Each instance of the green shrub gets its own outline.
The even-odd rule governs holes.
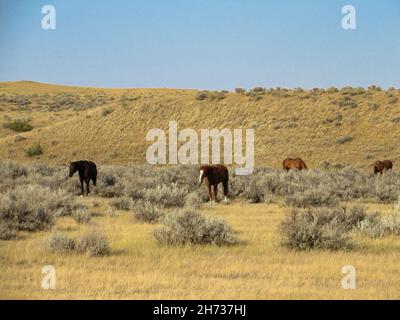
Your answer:
[[[79,224],[86,224],[90,222],[92,217],[90,212],[89,212],[87,208],[85,208],[75,209],[72,215],[75,221]]]
[[[169,185],[165,184],[156,186],[156,187],[146,189],[144,194],[144,198],[155,205],[159,205],[165,208],[178,207],[183,207],[186,199],[182,195],[182,189],[178,187],[176,183],[174,183]]]
[[[215,91],[210,94],[210,99],[214,101],[214,100],[219,101],[225,99],[226,96],[224,92],[221,92]]]
[[[250,90],[250,91],[254,93],[265,93],[266,89],[265,91],[265,88],[261,87],[255,87]]]
[[[244,88],[235,88],[235,92],[239,94],[243,94],[247,92],[246,91]]]
[[[107,239],[101,231],[97,229],[93,229],[86,234],[80,237],[76,241],[76,251],[81,253],[85,253],[91,256],[100,256],[108,254],[109,250],[109,247]]]
[[[373,190],[377,199],[382,202],[387,203],[394,203],[398,198],[399,193],[398,186],[394,183],[389,180],[397,179],[393,177],[392,178],[393,174],[391,172],[387,174],[382,175],[384,176],[382,177],[377,177],[376,180]]]
[[[157,208],[151,203],[147,201],[137,201],[133,207],[132,211],[132,215],[135,221],[147,223],[154,223],[158,221],[162,214],[160,210]]]
[[[18,120],[11,121],[4,124],[5,127],[14,131],[19,132],[24,132],[31,131],[33,128],[29,121],[24,119],[16,119]]]
[[[27,148],[25,151],[26,156],[31,157],[38,156],[43,154],[43,150],[41,145],[38,143],[36,143]]]
[[[71,252],[75,250],[76,246],[75,240],[57,232],[51,235],[48,240],[48,246],[50,250],[51,251],[55,253]]]
[[[103,233],[97,229],[93,229],[86,234],[76,239],[68,237],[60,233],[56,233],[52,234],[48,240],[48,246],[51,251],[57,253],[71,252],[84,253],[88,254],[90,256],[101,256],[106,254],[109,252],[109,248],[107,240]]]
[[[105,117],[112,113],[114,111],[110,108],[103,108],[102,112],[101,113],[102,116]]]
[[[13,229],[17,230],[34,231],[47,229],[54,224],[54,219],[58,212],[68,205],[66,201],[69,197],[64,197],[64,193],[57,191],[52,191],[50,188],[41,186],[36,184],[26,186],[24,185],[18,185],[8,190],[4,194],[0,194],[0,221],[10,225]]]
[[[110,202],[110,206],[115,209],[118,210],[129,210],[132,208],[133,204],[133,203],[132,199],[126,196],[121,196],[123,197],[119,197],[113,198]]]
[[[8,240],[13,239],[16,235],[10,224],[3,222],[0,221],[0,240]]]
[[[161,244],[174,245],[184,245],[188,244],[199,245],[205,244],[222,245],[233,245],[238,243],[238,241],[234,235],[229,225],[222,221],[214,218],[208,218],[204,217],[192,209],[188,208],[180,212],[168,214],[163,220],[164,225],[154,231],[154,235],[157,242]]]
[[[349,136],[344,136],[337,138],[337,142],[340,144],[344,144],[353,140],[353,137]]]
[[[385,232],[383,222],[382,224],[382,219],[379,213],[369,214],[363,221],[361,221],[358,228],[361,234],[365,235],[371,238],[378,238],[384,235]]]
[[[200,91],[198,92],[197,92],[196,96],[196,100],[204,100],[208,98],[209,94],[209,92],[207,91]]]
[[[287,214],[281,224],[281,232],[283,237],[282,241],[284,245],[292,249],[300,250],[319,249],[327,249],[331,250],[348,249],[352,247],[348,234],[348,227],[338,219],[336,218],[335,213],[332,209],[324,208],[319,208],[317,209],[308,209],[304,212],[301,212],[294,210]]]
[[[302,191],[295,191],[285,197],[285,203],[287,206],[291,206],[295,207],[304,208],[311,206],[315,207],[322,206],[333,206],[339,203],[339,199],[330,190],[323,187],[324,186],[318,186],[320,187],[306,189]]]
[[[185,200],[185,206],[195,208],[199,208],[201,204],[205,203],[205,202],[209,201],[209,197],[208,193],[204,191],[204,189],[197,188],[196,190],[186,195]]]

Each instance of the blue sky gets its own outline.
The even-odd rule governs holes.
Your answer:
[[[328,0],[275,0],[125,0],[62,0],[0,0],[0,81],[29,80],[52,83],[105,87],[164,87],[210,89],[232,89],[236,87],[292,87],[367,86],[371,84],[400,87],[400,0]],[[357,29],[348,31],[341,29],[341,7],[351,3],[356,9]],[[47,4],[55,5],[56,11],[56,30],[45,30],[41,29],[42,7]]]

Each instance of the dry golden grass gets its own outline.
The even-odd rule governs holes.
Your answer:
[[[1,129],[0,134],[0,157],[28,161],[23,151],[30,145],[39,141],[44,148],[44,154],[35,160],[59,164],[67,160],[81,158],[89,158],[101,164],[114,164],[141,163],[145,162],[145,152],[150,143],[146,142],[145,137],[150,128],[168,129],[168,121],[174,120],[178,122],[178,129],[191,128],[198,130],[202,128],[255,128],[255,152],[256,166],[268,166],[281,167],[281,160],[288,156],[301,156],[311,168],[318,166],[322,161],[348,163],[367,170],[369,164],[375,159],[390,158],[396,163],[400,160],[400,127],[396,119],[400,119],[399,100],[394,104],[386,91],[370,91],[350,97],[359,105],[354,108],[348,107],[344,108],[332,103],[345,97],[342,92],[325,93],[295,92],[288,94],[267,94],[257,102],[244,95],[233,93],[227,94],[225,99],[218,101],[205,100],[199,101],[195,99],[196,91],[192,90],[164,89],[115,89],[81,88],[41,84],[29,82],[0,83],[0,93],[17,92],[21,94],[34,93],[47,93],[51,94],[64,92],[79,94],[100,92],[117,98],[107,106],[113,111],[106,116],[102,115],[103,106],[79,112],[66,111],[50,119],[49,112],[32,112],[32,123],[36,129],[30,132],[21,134],[28,139],[15,144],[15,133]],[[123,106],[118,98],[123,94],[137,96],[137,100],[129,101]],[[337,140],[347,136],[353,137],[351,141],[341,144]],[[26,113],[20,111],[12,117],[26,117]],[[390,95],[400,97],[399,90],[394,90]],[[0,116],[7,113],[7,106],[3,106]],[[336,121],[339,113],[342,120]]]
[[[88,197],[81,200],[94,212],[98,213],[92,220],[107,234],[111,249],[110,255],[102,257],[92,257],[76,254],[52,254],[45,249],[44,241],[51,232],[24,234],[22,240],[0,241],[0,298],[7,299],[21,298],[26,299],[201,299],[400,299],[400,271],[398,267],[400,256],[400,238],[388,237],[377,240],[358,239],[363,248],[346,252],[313,251],[301,252],[291,251],[281,246],[278,229],[284,210],[277,205],[232,203],[228,205],[220,204],[213,206],[205,205],[202,210],[203,214],[220,217],[231,224],[244,244],[234,247],[192,246],[182,247],[157,246],[151,233],[157,225],[135,224],[127,213],[120,212],[115,216],[108,216],[103,213],[108,205],[105,199]],[[57,288],[53,290],[41,290],[41,267],[49,264],[55,266],[57,275]],[[345,290],[341,288],[342,266],[352,264],[357,270],[357,290]],[[60,218],[57,223],[57,229],[71,236],[79,235],[89,226],[76,224],[72,218]],[[392,206],[379,205],[379,209],[386,213],[392,210]],[[93,201],[101,204],[93,209]],[[369,208],[377,208],[372,203]]]

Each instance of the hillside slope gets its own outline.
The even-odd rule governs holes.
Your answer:
[[[288,156],[301,156],[310,167],[320,166],[322,162],[337,163],[350,163],[365,170],[374,159],[390,158],[400,165],[400,91],[396,89],[382,90],[375,87],[368,89],[344,88],[340,90],[291,90],[279,89],[263,91],[254,90],[247,94],[239,93],[206,93],[203,100],[196,99],[197,91],[173,89],[105,89],[69,87],[26,82],[0,83],[0,114],[4,122],[14,119],[30,118],[34,129],[28,132],[16,133],[3,127],[0,132],[0,158],[60,164],[72,159],[91,159],[101,164],[145,163],[146,148],[151,144],[144,139],[148,130],[154,128],[168,129],[168,121],[177,121],[178,129],[192,128],[198,131],[204,128],[255,128],[255,166],[267,166],[280,167],[282,159]],[[35,157],[27,157],[24,150],[38,142],[43,147],[43,154]],[[29,101],[26,105],[18,102],[22,99]]]

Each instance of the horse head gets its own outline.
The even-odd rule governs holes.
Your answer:
[[[69,167],[69,177],[72,177],[77,170],[77,168],[74,162],[70,162]]]
[[[208,177],[209,169],[209,167],[207,166],[201,166],[199,169],[200,174],[199,177],[199,185],[201,185],[204,178],[204,177]]]

